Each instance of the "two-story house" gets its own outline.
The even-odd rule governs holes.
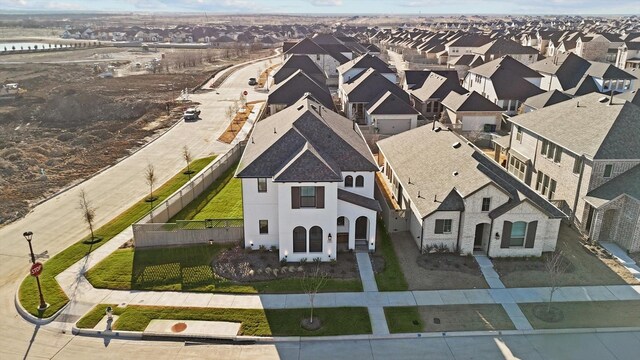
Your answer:
[[[457,76],[452,76],[446,77],[435,72],[431,72],[421,86],[409,91],[413,105],[426,119],[439,119],[444,109],[442,105],[442,100],[452,92],[463,93],[467,92],[459,83]]]
[[[378,57],[370,54],[365,54],[341,65],[337,68],[339,77],[338,87],[347,82],[361,73],[370,68],[375,70],[393,83],[398,83],[397,74],[382,60]]]
[[[592,93],[511,118],[513,126],[508,146],[508,171],[541,195],[546,197],[569,215],[572,222],[584,233],[590,234],[594,215],[594,207],[586,202],[585,198],[590,192],[640,164],[640,107],[632,103],[616,97],[612,98],[596,93]]]
[[[314,100],[310,95],[306,95],[295,104],[256,123],[251,133],[235,175],[242,180],[244,231],[244,247],[252,249],[275,246],[279,249],[280,258],[289,261],[311,260],[317,258],[326,261],[336,259],[338,250],[351,249],[373,251],[376,246],[376,220],[379,204],[374,198],[374,180],[378,167],[358,127],[352,122]]]
[[[469,91],[475,91],[482,95],[502,108],[505,114],[510,116],[516,114],[520,106],[526,99],[544,92],[539,88],[542,75],[509,56],[505,56],[500,58],[486,63],[475,68],[470,69],[463,82],[463,87]]]
[[[378,174],[378,189],[376,195],[381,204],[383,217],[390,231],[408,231],[418,246],[423,251],[434,246],[446,246],[450,251],[462,254],[470,254],[477,250],[493,257],[518,256],[540,256],[542,252],[555,250],[560,223],[564,215],[550,203],[523,184],[486,156],[478,149],[467,144],[464,139],[435,122],[432,126],[423,126],[379,141],[379,163],[383,165],[383,171]]]
[[[318,83],[301,70],[297,70],[287,78],[271,88],[267,97],[268,114],[272,115],[285,108],[296,103],[299,99],[300,94],[310,93],[314,98],[326,107],[334,110],[333,101],[330,92],[326,85]]]

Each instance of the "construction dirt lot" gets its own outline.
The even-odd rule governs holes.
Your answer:
[[[34,204],[116,162],[160,134],[181,118],[182,110],[186,105],[173,102],[184,88],[192,89],[222,68],[232,64],[268,54],[270,50],[261,50],[229,59],[228,52],[224,54],[219,50],[180,50],[164,49],[165,54],[144,52],[137,49],[92,48],[58,53],[5,55],[0,57],[0,83],[18,83],[23,92],[19,98],[0,101],[0,200],[0,226],[24,216]],[[143,66],[154,58],[162,58],[155,74]],[[114,74],[113,78],[100,78],[98,74],[106,72],[109,66]]]

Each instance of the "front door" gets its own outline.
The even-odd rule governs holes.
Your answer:
[[[474,244],[474,250],[481,250],[482,248],[482,244],[484,232],[484,224],[478,224],[476,227],[475,231]]]
[[[364,239],[365,241],[367,238],[368,218],[364,217],[360,217],[356,220],[355,233],[355,239],[360,240]]]

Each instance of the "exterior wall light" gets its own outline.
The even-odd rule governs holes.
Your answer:
[[[498,240],[500,239],[500,235],[497,231],[495,234],[495,239]]]
[[[330,232],[328,235],[328,243],[331,243],[332,241],[332,236]]]

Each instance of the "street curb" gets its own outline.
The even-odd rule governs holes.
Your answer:
[[[23,319],[31,323],[38,325],[45,325],[50,323],[54,321],[57,316],[69,305],[69,302],[63,306],[55,313],[51,316],[46,318],[39,318],[33,315],[26,310],[21,304],[19,300],[19,288],[15,294],[14,299],[14,303],[17,310]]]
[[[492,331],[467,331],[445,332],[404,333],[384,335],[355,335],[307,337],[303,336],[273,337],[247,336],[191,337],[178,334],[143,334],[143,332],[127,331],[105,331],[90,329],[80,329],[74,324],[72,330],[73,335],[96,337],[112,337],[142,340],[154,340],[161,339],[169,341],[190,342],[221,340],[239,344],[250,342],[264,344],[288,342],[340,341],[379,340],[434,338],[485,336],[491,336],[538,335],[591,333],[610,333],[636,331],[640,331],[640,327],[588,328],[562,329],[516,330]]]

